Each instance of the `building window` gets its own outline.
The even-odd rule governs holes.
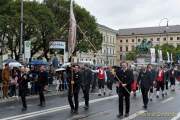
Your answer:
[[[107,42],[106,40],[107,44],[109,41],[109,37],[107,35]]]
[[[122,47],[120,47],[120,51],[122,52]]]
[[[128,43],[128,39],[126,39],[126,43]]]
[[[152,41],[153,41],[153,38],[149,39]]]
[[[132,42],[134,42],[134,39],[132,39]]]
[[[132,49],[133,51],[135,48],[133,44]]]
[[[163,40],[166,41],[166,38],[164,36]]]
[[[105,35],[103,38],[104,40],[102,41],[106,42],[106,41],[105,37],[106,39]]]
[[[122,40],[119,41],[122,43]]]
[[[122,55],[120,55],[120,60],[122,60]]]
[[[180,37],[177,37],[177,40],[180,40]]]
[[[170,40],[173,40],[173,37],[170,37]]]
[[[157,38],[157,41],[160,41],[160,38]]]
[[[141,39],[138,39],[138,42],[141,42]]]
[[[126,51],[128,51],[128,46],[126,46]]]

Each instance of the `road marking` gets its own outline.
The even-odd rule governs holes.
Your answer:
[[[168,102],[174,99],[174,97],[169,97],[171,98],[168,98],[162,101],[161,103],[163,103],[163,104]]]
[[[37,116],[38,116],[51,113],[64,110],[67,109],[71,108],[68,106],[70,105],[66,105],[64,106],[56,107],[48,109],[38,111],[24,114],[13,116],[1,119],[0,120],[15,120],[13,119],[17,120],[21,120],[34,117]],[[91,100],[89,102],[90,104],[102,101],[113,99],[118,97],[118,95],[113,95],[115,96],[111,96],[97,99]],[[79,106],[83,106],[84,104],[84,102],[80,102],[79,105]]]
[[[180,117],[180,112],[177,114],[178,115],[174,117],[170,120],[178,120]]]
[[[133,114],[126,118],[122,119],[123,120],[131,120],[144,113],[148,111],[142,110],[139,111]]]

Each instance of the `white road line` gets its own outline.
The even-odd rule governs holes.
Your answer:
[[[34,112],[23,114],[9,117],[1,119],[0,120],[20,120],[29,118],[42,115],[55,112],[60,111],[71,108],[68,106],[70,105],[65,105],[65,106],[50,108],[51,109],[42,110]],[[90,104],[98,102],[107,100],[116,98],[119,96],[117,95],[113,95],[115,96],[111,96],[103,98],[102,98],[91,100],[89,102]],[[84,105],[84,102],[80,102],[79,105],[80,106]]]
[[[131,120],[144,113],[148,111],[142,110],[139,111],[133,114],[126,118],[122,119],[123,120]]]
[[[174,99],[174,97],[170,97],[166,99],[161,102],[162,104],[163,102],[163,104],[168,102]]]
[[[174,117],[170,120],[178,120],[180,117],[180,112],[177,114],[178,115]]]

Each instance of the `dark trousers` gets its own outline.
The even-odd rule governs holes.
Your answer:
[[[20,95],[22,102],[23,108],[27,108],[26,97],[26,90],[19,90]]]
[[[16,97],[16,85],[11,85],[10,88],[10,96],[14,96],[15,95]]]
[[[85,106],[89,106],[89,93],[90,85],[85,85],[87,86],[81,86],[83,93],[85,101]]]
[[[113,90],[112,89],[113,82],[109,81],[107,83],[107,87],[109,90]]]
[[[43,85],[39,85],[39,89],[38,87],[39,90],[38,91],[39,93],[40,105],[45,104],[45,98],[43,90],[44,92],[44,86]]]
[[[77,87],[79,86],[73,85],[73,92],[72,90],[72,86],[69,86],[69,87],[68,91],[69,89],[68,94],[68,101],[71,108],[71,110],[73,110],[78,111],[79,103],[78,94],[79,96],[79,89],[81,88]],[[74,103],[73,100],[73,95],[74,97]]]
[[[157,81],[157,87],[156,91],[159,91],[161,87],[162,92],[163,90],[164,92],[164,81]]]
[[[149,89],[142,87],[141,89],[142,95],[144,106],[147,106],[149,100],[148,99],[148,95]]]
[[[168,85],[169,81],[167,79],[165,83],[166,90],[168,90]]]
[[[120,88],[118,92],[119,96],[119,114],[123,115],[123,99],[125,96],[125,103],[126,109],[125,113],[128,114],[129,114],[130,106],[130,97],[129,92],[128,94],[124,88],[121,89]]]
[[[104,78],[103,80],[101,79],[99,79],[98,82],[99,89],[103,89],[102,88],[104,89],[105,82]]]
[[[171,87],[173,85],[175,85],[175,78],[170,78]]]

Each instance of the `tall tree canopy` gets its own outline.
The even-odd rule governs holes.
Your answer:
[[[34,1],[24,1],[24,33],[23,40],[31,40],[32,44],[32,49],[31,53],[32,55],[36,54],[40,49],[44,51],[42,55],[44,57],[48,60],[48,56],[47,55],[49,51],[49,47],[48,46],[50,41],[56,39],[61,39],[67,41],[68,36],[69,22],[69,14],[70,0],[45,0],[41,3]],[[19,59],[20,27],[20,7],[21,3],[20,0],[1,0],[0,3],[0,39],[3,41],[8,40],[7,48],[11,51],[11,57],[15,56],[16,61]],[[78,26],[86,34],[86,38],[77,27],[77,44],[76,51],[80,51],[87,52],[90,50],[94,50],[94,48],[88,43],[87,39],[93,43],[97,50],[101,49],[102,36],[98,30],[96,21],[95,17],[91,15],[88,11],[78,5],[74,3],[74,11]]]

